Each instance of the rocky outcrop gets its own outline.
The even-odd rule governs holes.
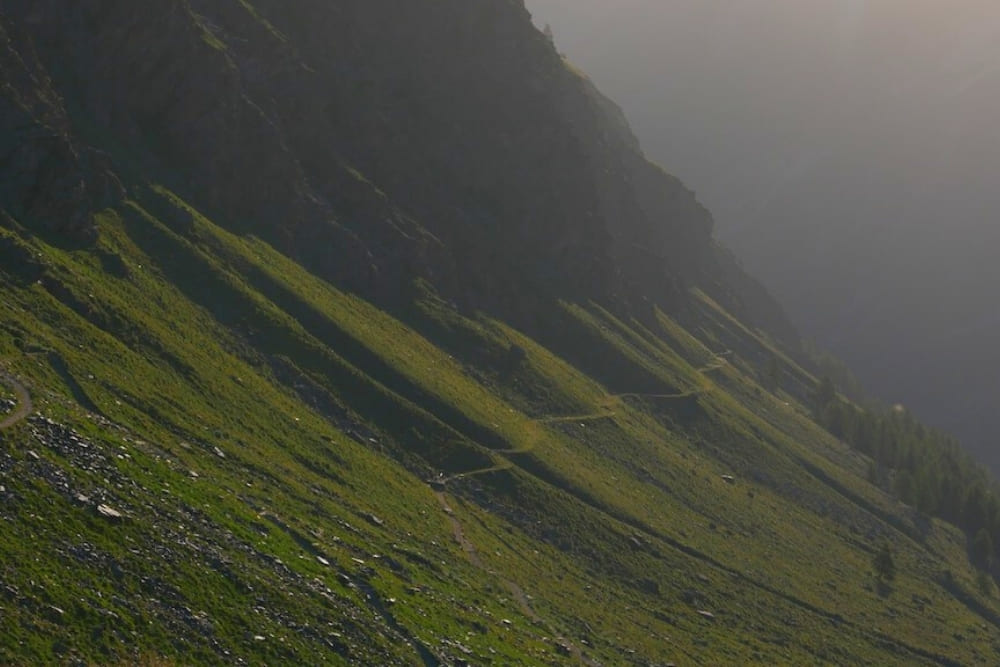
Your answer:
[[[70,136],[70,121],[44,67],[39,63],[31,41],[26,39],[17,26],[0,19],[0,82],[3,92],[0,102],[0,124],[4,129],[0,143],[0,202],[9,214],[31,223],[46,232],[55,233],[75,241],[93,241],[96,231],[92,219],[93,211],[116,204],[122,197],[122,186],[113,172],[107,155],[92,149],[80,147]]]

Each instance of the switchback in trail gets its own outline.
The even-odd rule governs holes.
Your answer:
[[[29,392],[22,384],[12,377],[8,375],[0,373],[0,381],[10,387],[18,397],[18,404],[16,409],[0,423],[0,430],[7,430],[26,418],[31,414],[33,407]]]
[[[705,393],[705,389],[696,391],[670,394],[655,394],[633,393],[610,394],[598,404],[600,411],[588,414],[540,417],[530,420],[540,425],[589,422],[616,418],[620,413],[612,408],[625,398],[662,400],[667,401],[687,400]],[[514,467],[514,463],[504,458],[495,465],[453,474],[446,477],[442,476],[433,480],[433,484],[442,486],[452,481],[505,470]],[[534,450],[538,442],[542,437],[542,433],[538,432],[531,435],[518,446],[506,449],[494,450],[494,453],[503,457],[511,455],[525,454]]]

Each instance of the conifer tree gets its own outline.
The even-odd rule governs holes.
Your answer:
[[[896,570],[891,550],[888,543],[883,543],[875,555],[873,561],[873,567],[878,578],[882,582],[887,582],[891,581],[895,578]]]
[[[993,560],[993,549],[992,538],[987,530],[984,528],[978,531],[972,543],[972,556],[973,564],[982,569],[987,570],[991,567]]]

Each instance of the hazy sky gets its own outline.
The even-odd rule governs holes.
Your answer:
[[[1000,280],[1000,130],[1000,1],[988,0],[526,0],[539,25],[551,23],[558,47],[624,109],[649,156],[690,185],[716,217],[718,233],[783,303],[803,331],[848,360],[866,382],[886,398],[917,405],[923,414],[952,402],[938,423],[956,431],[979,418],[969,405],[985,411],[1000,398],[1000,354],[994,340],[1000,332],[1000,306],[995,302]]]
[[[876,168],[926,172],[915,175],[925,188],[996,159],[997,133],[979,136],[997,116],[996,80],[1000,66],[1000,3],[992,1],[852,0],[528,0],[538,23],[552,23],[558,46],[624,108],[652,157],[690,182],[705,197],[726,229],[751,225],[754,210],[833,153]],[[990,142],[991,155],[975,156],[981,140]]]

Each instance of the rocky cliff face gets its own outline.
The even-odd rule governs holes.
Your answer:
[[[92,240],[96,232],[91,220],[91,211],[120,201],[123,187],[111,171],[110,158],[96,149],[82,147],[72,136],[70,120],[61,98],[39,60],[31,37],[17,26],[1,21],[0,26],[0,69],[4,93],[0,100],[0,125],[4,130],[0,144],[0,194],[9,214],[34,220],[40,228],[76,240]]]
[[[133,186],[148,180],[167,181],[219,215],[235,230],[261,236],[331,279],[373,298],[398,298],[414,278],[424,278],[453,299],[474,307],[516,310],[526,294],[596,299],[626,310],[653,303],[675,309],[682,305],[685,286],[699,285],[740,314],[785,337],[790,332],[778,308],[714,245],[711,217],[683,185],[646,160],[617,108],[563,62],[549,41],[534,29],[521,2],[500,0],[482,3],[372,0],[331,3],[212,0],[150,2],[46,0],[8,3],[5,22],[23,31],[18,40],[6,39],[10,96],[4,102],[15,116],[6,165],[19,173],[12,199],[40,225],[93,236],[88,215],[121,194],[117,175]]]

